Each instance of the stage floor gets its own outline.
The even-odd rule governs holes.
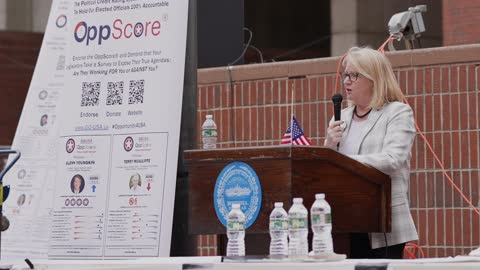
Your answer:
[[[331,262],[322,262],[304,261],[300,262],[284,261],[272,261],[267,259],[256,257],[248,257],[243,261],[237,261],[217,256],[215,257],[181,257],[159,258],[149,258],[133,260],[67,260],[69,261],[55,260],[33,261],[35,269],[48,270],[121,270],[131,269],[140,270],[183,270],[187,269],[218,270],[288,270],[292,269],[299,270],[342,270],[373,269],[378,270],[382,269],[389,270],[418,270],[455,269],[476,270],[480,269],[480,257],[468,256],[458,256],[454,258],[440,258],[408,260],[370,260],[366,259],[358,260],[346,260]],[[2,262],[2,266],[13,265],[12,269],[28,269],[26,262]]]

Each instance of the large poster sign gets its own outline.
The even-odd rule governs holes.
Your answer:
[[[127,1],[54,1],[46,35],[63,28],[62,34],[54,37],[63,44],[64,68],[59,78],[52,78],[59,86],[55,103],[57,129],[49,137],[49,146],[42,150],[44,143],[38,143],[37,161],[52,156],[48,164],[36,171],[38,178],[46,181],[47,175],[54,175],[54,179],[48,187],[44,184],[37,192],[50,190],[51,202],[48,213],[50,218],[48,252],[49,258],[119,258],[169,255],[175,188],[184,71],[188,1],[131,0]],[[28,127],[22,133],[33,132],[23,119],[32,114],[32,105],[26,103],[20,125]],[[39,58],[36,70],[46,65],[52,58]],[[42,52],[52,50],[44,41]],[[33,134],[24,141],[34,141],[37,136]],[[50,113],[41,111],[40,116]]]
[[[67,14],[70,8],[70,1],[53,1],[50,16],[44,36],[42,46],[21,115],[12,146],[22,153],[22,157],[4,178],[4,183],[11,185],[11,192],[9,198],[4,204],[3,213],[10,221],[10,226],[8,230],[2,233],[1,250],[2,259],[23,259],[27,257],[40,258],[48,258],[48,245],[55,185],[56,167],[56,148],[58,137],[58,118],[60,114],[58,109],[65,87],[65,73],[67,57],[67,39],[68,35]]]

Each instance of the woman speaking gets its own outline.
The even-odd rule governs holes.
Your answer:
[[[391,233],[352,234],[351,241],[351,258],[386,258],[399,259],[403,258],[403,250],[406,242],[419,239],[410,211],[407,193],[409,187],[411,148],[416,134],[412,110],[409,105],[402,103],[404,97],[394,75],[391,64],[384,55],[372,49],[354,47],[349,50],[343,61],[344,72],[342,74],[343,83],[349,106],[341,111],[341,121],[330,120],[324,145],[333,149],[337,149],[337,144],[340,144],[338,151],[360,162],[377,169],[390,176],[392,189],[392,228]]]

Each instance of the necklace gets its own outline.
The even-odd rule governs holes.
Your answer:
[[[358,114],[356,108],[356,107],[355,105],[354,111],[354,115],[358,118],[363,118],[367,116],[372,110],[372,108],[367,112],[365,114],[361,115]]]

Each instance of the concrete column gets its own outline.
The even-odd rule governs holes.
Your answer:
[[[13,31],[42,32],[44,32],[46,27],[51,6],[52,0],[0,0],[0,30]]]
[[[381,45],[382,41],[389,37],[385,21],[384,0],[336,0],[331,2],[332,22],[332,37],[331,56],[338,56],[343,55],[351,46],[368,46],[375,48]]]
[[[331,43],[331,56],[337,56],[342,55],[352,46],[357,44],[358,38],[357,12],[358,0],[332,0],[331,3],[331,36],[332,34]]]
[[[32,0],[33,16],[33,20],[32,31],[35,32],[44,32],[47,24],[51,6],[52,2],[52,0]]]
[[[331,0],[331,29],[332,37],[331,56],[339,56],[346,52],[351,46],[369,46],[375,49],[379,47],[389,36],[388,27],[388,22],[393,15],[397,13],[407,11],[409,7],[415,6],[419,4],[426,4],[428,11],[422,14],[425,22],[426,32],[422,34],[421,41],[422,47],[434,47],[441,46],[441,26],[442,2],[433,0],[413,0],[409,1],[399,0],[391,0],[387,1],[379,0]],[[397,49],[405,49],[402,42],[396,45]]]
[[[6,20],[7,16],[6,1],[8,0],[0,0],[0,30],[6,30]]]
[[[376,49],[380,47],[384,41],[388,39],[389,35],[387,24],[391,16],[397,12],[389,11],[387,7],[396,1],[404,1],[402,0],[392,0],[388,1],[378,0],[358,0],[357,13],[358,37],[356,46],[368,46]]]
[[[32,0],[17,0],[13,1],[9,0],[6,0],[6,31],[32,31]]]

